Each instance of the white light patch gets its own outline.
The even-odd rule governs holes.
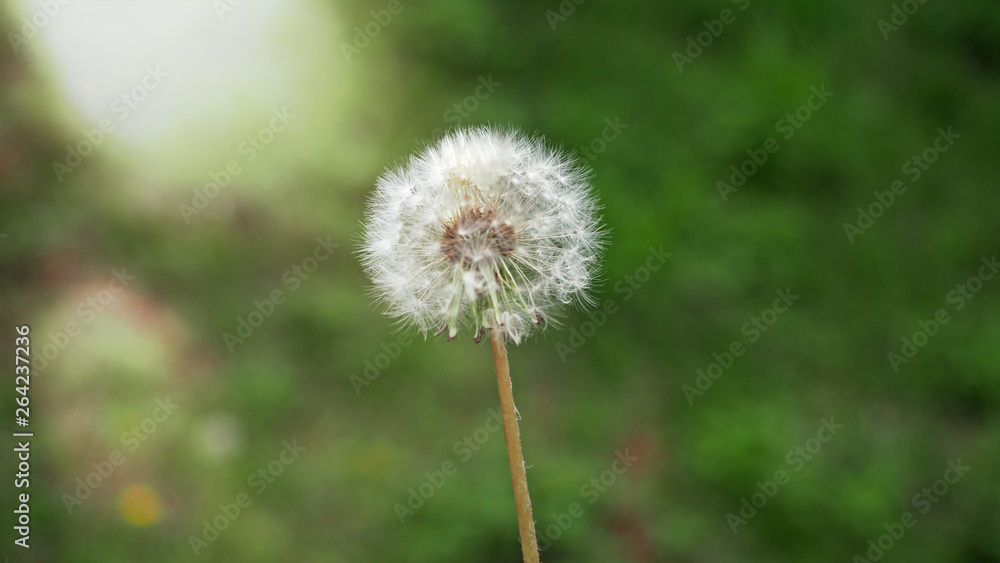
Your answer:
[[[42,43],[68,100],[88,123],[95,125],[102,119],[112,119],[117,139],[136,141],[150,138],[187,119],[204,119],[204,110],[221,94],[231,93],[235,86],[263,87],[276,78],[273,57],[267,57],[269,31],[289,2],[246,2],[221,15],[209,0],[182,1],[172,0],[61,0],[49,0],[41,4],[28,0],[20,0],[28,16],[44,11],[43,4],[59,7],[59,11],[45,19],[38,36],[29,40]]]
[[[336,47],[340,33],[325,3],[288,0],[16,0],[22,13],[14,20],[42,22],[21,47],[33,54],[38,66],[65,100],[64,108],[53,108],[61,122],[60,143],[67,147],[58,175],[60,182],[78,172],[74,162],[102,157],[105,163],[115,162],[136,179],[128,182],[141,197],[156,205],[158,192],[188,189],[208,183],[211,173],[222,170],[234,159],[242,168],[239,183],[254,185],[270,181],[262,176],[264,169],[250,170],[266,157],[272,168],[286,171],[309,158],[309,142],[317,137],[340,112],[346,64]],[[267,130],[275,114],[294,115],[294,122],[273,135],[276,141],[256,150],[252,163],[245,146],[249,138],[263,130],[266,142],[274,132]]]

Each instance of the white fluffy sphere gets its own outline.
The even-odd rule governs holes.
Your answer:
[[[386,171],[378,180],[376,190],[369,203],[361,251],[362,261],[373,282],[376,296],[386,304],[386,313],[427,332],[448,332],[449,340],[455,337],[461,325],[472,327],[477,342],[487,328],[499,331],[517,343],[539,323],[551,319],[553,309],[575,301],[588,303],[587,292],[596,271],[603,235],[585,170],[564,154],[545,145],[541,140],[524,137],[516,132],[482,127],[456,130],[413,157],[406,166]]]

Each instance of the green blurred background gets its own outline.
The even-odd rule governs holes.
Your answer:
[[[488,345],[400,333],[369,299],[355,252],[366,199],[378,174],[451,126],[508,124],[559,143],[589,164],[611,233],[599,295],[610,314],[569,313],[562,325],[509,350],[543,562],[672,561],[1000,561],[1000,283],[983,263],[1000,252],[1000,74],[1000,7],[988,0],[812,3],[791,1],[575,2],[190,1],[6,0],[0,14],[0,309],[3,361],[11,373],[1,391],[5,428],[14,432],[13,327],[31,325],[31,549],[13,546],[13,437],[2,447],[3,552],[13,561],[105,562],[144,561],[519,561],[520,552],[504,441],[489,418],[499,402]],[[905,364],[889,361],[942,308],[948,317]],[[771,138],[773,150],[735,192],[718,188]],[[960,136],[924,170],[914,163],[948,127]],[[781,289],[800,296],[786,312],[768,313]],[[880,216],[851,237],[862,207]],[[669,256],[655,272],[644,268],[660,247]],[[236,343],[241,320],[260,325]],[[959,478],[947,469],[959,462],[972,468]],[[916,524],[893,527],[910,512]]]

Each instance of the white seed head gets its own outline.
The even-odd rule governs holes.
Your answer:
[[[482,127],[456,130],[411,158],[405,167],[387,170],[377,181],[376,191],[370,200],[360,253],[362,262],[374,283],[374,294],[386,304],[386,313],[427,332],[447,332],[450,341],[462,325],[472,328],[477,342],[487,328],[499,331],[516,343],[529,334],[535,325],[550,320],[555,309],[574,302],[591,304],[587,291],[596,270],[603,239],[595,201],[590,193],[586,171],[564,154],[545,145],[541,140],[524,137],[516,132]]]

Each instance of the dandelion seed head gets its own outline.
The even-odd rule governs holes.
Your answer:
[[[517,344],[543,321],[550,321],[559,308],[572,303],[589,304],[588,290],[597,269],[603,234],[585,170],[564,154],[518,132],[481,127],[456,130],[413,157],[403,166],[383,173],[369,202],[360,254],[378,299],[385,304],[387,314],[417,327],[422,332],[448,333],[449,341],[463,328],[471,328],[477,341],[487,329],[497,330]]]

